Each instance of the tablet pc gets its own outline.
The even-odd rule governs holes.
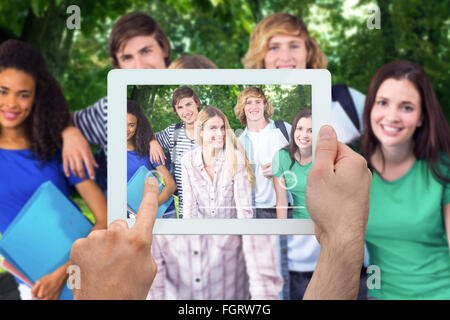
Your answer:
[[[313,157],[315,148],[318,131],[322,125],[330,124],[331,110],[331,76],[328,70],[310,69],[282,70],[217,69],[211,70],[202,69],[188,70],[177,69],[165,70],[134,70],[116,69],[109,72],[108,77],[108,224],[118,219],[126,219],[131,227],[134,223],[134,218],[127,218],[127,167],[126,142],[127,88],[134,85],[147,86],[225,86],[238,85],[243,87],[250,86],[272,86],[276,87],[291,86],[309,86],[311,95],[313,150]],[[310,219],[157,219],[153,230],[154,234],[314,234],[313,225]],[[293,119],[283,119],[289,123]]]

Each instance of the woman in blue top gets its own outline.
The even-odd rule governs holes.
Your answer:
[[[423,69],[417,65],[408,61],[394,61],[380,68],[374,76],[369,87],[363,117],[365,129],[363,135],[360,149],[373,173],[370,194],[370,211],[366,234],[366,241],[369,252],[371,264],[378,266],[380,279],[373,281],[369,291],[370,296],[379,299],[450,299],[450,260],[449,247],[450,223],[450,129],[432,87],[431,82]]]
[[[93,229],[106,229],[106,198],[96,184],[90,180],[83,181],[73,176],[66,178],[63,169],[60,150],[62,142],[61,133],[70,121],[69,110],[59,85],[47,70],[45,62],[39,52],[29,44],[14,40],[9,40],[0,45],[0,191],[2,195],[0,199],[0,234],[4,232],[28,200],[43,182],[52,181],[68,198],[70,194],[70,187],[74,186],[93,213],[96,221]],[[33,286],[31,294],[39,299],[57,299],[66,281],[68,261],[62,266],[38,280]]]
[[[152,171],[156,169],[156,171],[165,182],[165,186],[159,195],[158,200],[159,205],[165,203],[176,190],[176,184],[172,176],[168,170],[164,165],[160,165],[156,163],[150,163],[149,156],[149,141],[154,139],[152,130],[149,122],[137,102],[128,99],[127,104],[127,182],[131,179],[134,174],[141,166],[145,166],[148,170]],[[165,217],[174,216],[170,213],[175,213],[175,207],[173,202],[166,211]]]

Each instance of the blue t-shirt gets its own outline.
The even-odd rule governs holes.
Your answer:
[[[155,163],[151,163],[149,159],[149,154],[146,154],[146,155],[142,157],[138,155],[135,151],[127,151],[127,182],[132,178],[134,174],[140,167],[144,165],[147,169],[151,171],[157,169],[155,168],[159,166],[159,164]],[[170,212],[175,210],[175,206],[173,202],[172,203],[167,209],[166,212]]]
[[[61,154],[60,152],[53,158],[41,165],[41,163],[29,149],[17,150],[0,149],[0,228],[0,233],[4,233],[7,228],[29,199],[33,194],[44,182],[51,181],[65,196],[70,197],[70,188],[75,185],[81,182],[82,180],[72,175],[66,179],[63,169]]]

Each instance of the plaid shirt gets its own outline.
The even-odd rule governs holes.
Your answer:
[[[152,299],[187,299],[211,300],[250,299],[278,299],[282,286],[282,281],[278,268],[277,236],[263,235],[256,236],[244,235],[208,235],[170,236],[162,235],[153,237],[152,254],[158,266],[158,271],[148,297]],[[225,157],[222,152],[216,160],[214,182],[210,179],[203,165],[201,148],[197,148],[185,155],[182,160],[183,172],[184,206],[184,218],[251,218],[253,214],[250,205],[250,187],[242,157],[237,152],[238,162],[235,176],[231,178],[225,165]]]
[[[152,246],[152,254],[158,266],[158,271],[148,296],[149,299],[220,300],[243,300],[251,298],[258,300],[268,300],[279,299],[279,294],[282,288],[282,279],[279,272],[278,263],[277,236],[267,235],[176,235],[154,235]]]
[[[210,178],[203,163],[201,146],[185,154],[182,160],[182,181],[184,193],[183,205],[184,209],[183,213],[185,218],[252,218],[253,214],[251,206],[251,191],[243,155],[236,151],[237,163],[236,173],[231,178],[226,161],[225,153],[222,150],[217,157],[214,169],[214,181]]]

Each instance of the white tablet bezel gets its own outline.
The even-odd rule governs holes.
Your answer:
[[[127,86],[132,85],[280,85],[311,85],[311,95],[313,122],[313,156],[316,145],[318,130],[322,125],[330,124],[331,112],[331,75],[328,70],[322,69],[257,70],[253,69],[197,69],[193,70],[173,69],[144,69],[113,69],[108,74],[108,123],[107,127],[108,147],[108,177],[107,181],[108,187],[107,203],[108,207],[108,225],[118,219],[127,220],[129,226],[134,225],[134,219],[127,219],[127,168],[126,145],[126,124]],[[157,219],[154,227],[153,234],[314,234],[313,225],[311,219]]]

